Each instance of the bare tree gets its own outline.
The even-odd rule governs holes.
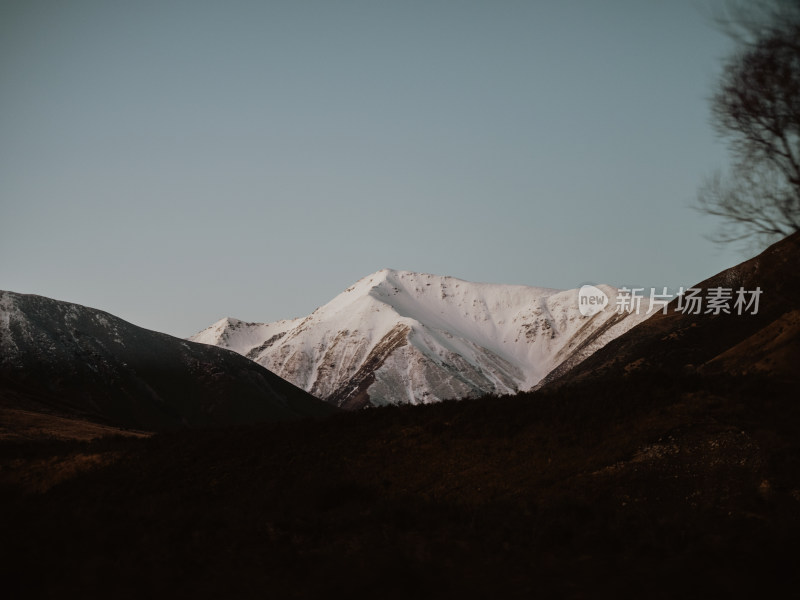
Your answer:
[[[737,44],[737,49],[726,61],[711,102],[712,123],[717,133],[728,141],[732,159],[732,168],[728,174],[716,173],[705,181],[698,191],[697,206],[699,211],[721,218],[721,223],[714,240],[721,243],[747,240],[764,243],[800,230],[800,0],[729,5],[727,13],[718,19],[721,27]]]

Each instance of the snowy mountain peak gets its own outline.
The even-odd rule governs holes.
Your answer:
[[[578,360],[643,319],[644,315],[618,315],[610,310],[587,318],[579,313],[577,289],[564,291],[520,285],[474,283],[452,277],[383,268],[363,278],[305,318],[267,323],[247,323],[234,319],[223,319],[195,336],[191,340],[230,348],[248,357],[319,397],[343,407],[409,402],[416,403],[494,393],[509,393],[530,388],[566,359]],[[612,298],[617,292],[611,286],[598,286]]]

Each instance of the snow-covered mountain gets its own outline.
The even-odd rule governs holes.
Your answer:
[[[78,417],[118,426],[152,430],[199,425],[223,425],[328,414],[335,410],[258,365],[230,351],[195,343],[138,327],[103,311],[39,296],[0,291],[0,406]]]
[[[400,403],[422,403],[494,393],[503,394],[530,389],[563,361],[577,362],[644,319],[646,302],[639,314],[617,314],[611,307],[590,317],[580,315],[577,290],[563,291],[525,286],[473,283],[450,277],[384,269],[362,279],[305,318],[266,323],[249,323],[227,317],[192,337],[193,341],[229,348],[253,360],[314,395],[340,407],[349,408]],[[609,297],[613,308],[617,289],[607,286],[599,286]]]

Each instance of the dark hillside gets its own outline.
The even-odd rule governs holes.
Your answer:
[[[257,364],[230,351],[191,342],[138,327],[103,311],[39,296],[0,291],[0,407],[88,420],[112,426],[151,430],[160,430],[189,426],[226,425],[331,414],[335,410]]]
[[[140,597],[411,598],[742,598],[787,597],[800,586],[800,416],[796,313],[798,238],[794,236],[758,257],[701,285],[758,285],[765,291],[758,316],[669,315],[649,320],[576,368],[575,374],[540,391],[516,396],[338,414],[326,419],[266,424],[248,428],[176,431],[142,439],[105,438],[91,442],[0,442],[0,558],[5,586],[26,597]]]

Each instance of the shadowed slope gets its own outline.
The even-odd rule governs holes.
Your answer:
[[[5,406],[81,417],[116,426],[155,430],[184,426],[242,423],[328,414],[334,410],[260,366],[230,351],[190,342],[138,327],[102,311],[38,296],[0,292],[0,402]]]

